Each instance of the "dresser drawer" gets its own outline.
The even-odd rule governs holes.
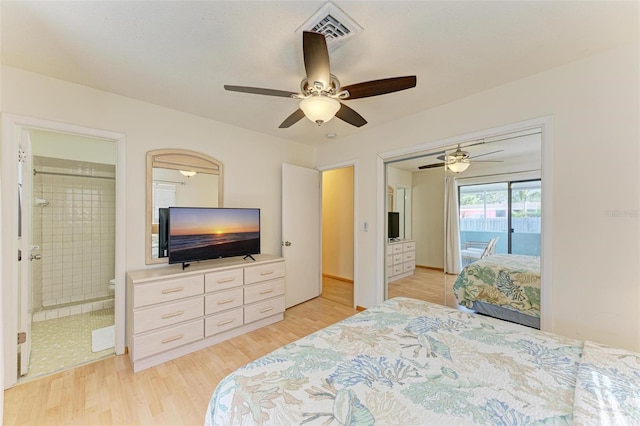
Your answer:
[[[400,243],[396,244],[391,245],[391,249],[393,254],[401,253],[403,250],[403,245]]]
[[[403,253],[403,260],[404,262],[414,260],[415,258],[415,252],[413,251],[411,252],[407,252]]]
[[[199,340],[203,338],[203,318],[197,320],[185,323],[159,331],[150,333],[142,336],[137,336],[133,337],[135,350],[135,359],[140,359],[184,345]]]
[[[244,287],[244,303],[247,304],[284,294],[285,286],[285,282],[284,278],[279,279]]]
[[[404,269],[403,264],[400,263],[393,266],[393,275],[396,275],[404,272]]]
[[[163,280],[155,283],[139,284],[134,285],[134,308],[165,302],[198,295],[203,294],[203,275],[197,275],[176,279]]]
[[[237,307],[243,305],[243,287],[233,289],[211,294],[205,295],[205,315],[207,315],[219,312]]]
[[[181,322],[197,318],[203,316],[203,300],[201,296],[196,298],[180,301],[169,304],[134,311],[133,316],[134,320],[133,325],[133,333],[137,334],[175,324]]]
[[[245,267],[244,272],[244,284],[250,284],[273,279],[277,278],[284,277],[285,273],[285,262],[276,262],[263,265]]]
[[[415,262],[411,261],[403,264],[403,271],[406,272],[415,270]]]
[[[205,274],[205,291],[206,293],[235,287],[243,285],[243,268],[236,269]]]
[[[393,257],[395,257],[391,254],[387,254],[386,257],[386,261],[388,266],[389,265],[393,264]]]
[[[402,263],[403,259],[403,255],[401,254],[397,254],[393,256],[393,264],[395,264]]]
[[[205,337],[207,337],[232,329],[243,325],[243,308],[239,308],[221,313],[205,318]]]
[[[413,241],[411,242],[407,242],[403,243],[403,250],[404,252],[411,251],[415,250],[415,242]]]
[[[244,322],[247,324],[285,311],[285,300],[284,296],[279,296],[279,297],[262,302],[257,303],[249,306],[245,306],[244,311]]]

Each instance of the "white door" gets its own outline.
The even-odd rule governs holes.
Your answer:
[[[283,256],[286,260],[286,307],[288,308],[320,295],[321,291],[321,273],[320,269],[321,255],[321,217],[320,194],[320,171],[288,164],[283,164],[282,175],[282,234]]]
[[[39,253],[32,244],[32,181],[30,172],[33,168],[31,163],[31,145],[28,131],[23,129],[20,147],[20,154],[18,168],[19,225],[18,246],[21,254],[19,262],[19,309],[18,328],[19,336],[23,342],[18,344],[20,363],[19,375],[27,374],[30,360],[31,344],[32,300],[32,261],[39,261]]]

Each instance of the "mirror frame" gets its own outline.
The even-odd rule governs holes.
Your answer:
[[[178,170],[189,170],[218,176],[218,207],[223,207],[223,164],[214,158],[204,154],[190,150],[178,149],[159,149],[146,152],[146,193],[145,226],[145,262],[147,265],[152,264],[160,264],[168,262],[167,258],[153,258],[152,253],[152,231],[153,227],[152,218],[153,168],[160,168]]]

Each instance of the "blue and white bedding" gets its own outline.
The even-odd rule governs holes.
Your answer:
[[[430,424],[529,424],[535,423],[566,424],[603,424],[601,419],[611,419],[610,424],[639,424],[640,414],[640,355],[542,332],[492,318],[474,315],[422,301],[406,298],[394,298],[294,342],[250,363],[223,379],[213,393],[206,416],[205,425],[256,424],[289,425],[293,424],[356,425],[391,424],[419,425]]]

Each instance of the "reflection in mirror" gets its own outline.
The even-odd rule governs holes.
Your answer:
[[[422,164],[419,159],[393,161],[386,164],[387,185],[394,189],[394,202],[388,205],[388,212],[397,212],[398,224],[398,238],[386,240],[386,263],[387,279],[386,294],[388,298],[402,296],[425,300],[433,303],[444,304],[443,266],[443,245],[444,173],[442,167],[422,171],[417,167]],[[387,219],[391,218],[395,213],[387,213]]]
[[[164,215],[167,208],[175,206],[188,207],[222,207],[222,163],[206,155],[186,150],[157,150],[147,153],[146,248],[146,264],[166,263],[166,240],[162,238],[166,219]]]
[[[404,248],[396,248],[393,241],[386,240],[387,253],[386,260],[387,280],[385,297],[406,296],[459,308],[460,286],[454,286],[466,263],[470,263],[471,254],[478,252],[474,245],[481,246],[480,255],[522,255],[534,258],[539,274],[541,230],[541,133],[539,127],[465,142],[428,151],[406,159],[394,159],[386,163],[387,180],[385,185],[394,189],[395,203],[388,203],[387,211],[411,211],[407,221],[411,231],[399,236],[400,241],[412,241],[415,246],[415,269],[412,275],[402,275],[406,260]],[[467,163],[465,168],[448,167],[455,160]],[[410,196],[411,203],[402,204],[403,193]],[[538,291],[531,305],[540,300]],[[502,189],[498,193],[494,189],[498,184]],[[488,244],[493,240],[495,245]]]

